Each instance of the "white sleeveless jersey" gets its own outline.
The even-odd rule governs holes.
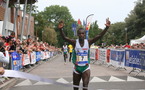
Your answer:
[[[78,39],[76,41],[75,51],[76,53],[76,62],[78,66],[86,66],[84,65],[88,64],[88,54],[89,48],[89,44],[87,39],[84,40],[84,45],[85,46],[81,47]]]
[[[63,52],[67,52],[68,48],[67,49],[67,44],[65,47],[63,44]]]

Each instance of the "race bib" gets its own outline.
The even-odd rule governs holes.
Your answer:
[[[84,51],[82,52],[77,52],[77,56],[76,54],[77,60],[76,61],[78,65],[84,65],[88,64],[88,52]]]

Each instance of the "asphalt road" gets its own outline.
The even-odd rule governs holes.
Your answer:
[[[67,61],[67,64],[65,65],[63,60],[63,56],[61,55],[59,55],[47,61],[45,61],[37,67],[28,73],[35,75],[37,75],[41,77],[50,79],[57,82],[64,84],[64,85],[59,85],[48,83],[36,81],[31,80],[27,79],[17,79],[16,84],[12,87],[7,90],[73,90],[72,87],[66,87],[65,85],[72,85],[72,77],[73,65],[72,63]],[[99,62],[95,62],[93,65],[91,62],[91,75],[89,87],[89,90],[145,90],[145,73],[141,73],[137,76],[135,76],[136,74],[136,72],[134,72],[130,74],[129,73],[132,69],[133,68],[126,67],[126,70],[122,69],[118,70],[117,71],[115,67],[109,67],[106,65],[100,65]],[[79,85],[82,86],[82,84]]]

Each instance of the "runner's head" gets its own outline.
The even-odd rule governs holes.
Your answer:
[[[80,40],[84,40],[85,38],[85,34],[86,34],[84,29],[83,28],[79,28],[77,32],[77,34]]]
[[[64,45],[66,45],[66,42],[64,42]]]

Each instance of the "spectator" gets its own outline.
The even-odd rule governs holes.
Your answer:
[[[126,49],[131,48],[131,47],[127,42],[126,45],[123,47]]]
[[[5,48],[5,55],[4,55],[3,51],[0,51],[0,62],[7,63],[9,63],[9,54],[7,48]],[[0,73],[1,75],[4,74],[4,68],[2,67],[0,67]],[[2,42],[0,42],[0,48],[3,48],[4,48],[4,43]],[[0,49],[0,50],[1,50],[2,49]]]

